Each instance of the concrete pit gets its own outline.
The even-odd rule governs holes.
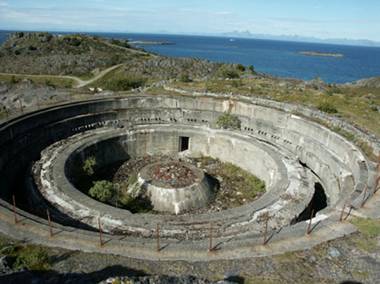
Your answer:
[[[205,259],[211,223],[215,242],[221,243],[221,250],[213,258],[230,259],[267,253],[255,248],[261,245],[265,220],[268,220],[268,230],[274,233],[273,246],[278,242],[304,237],[310,209],[314,211],[313,220],[318,220],[321,241],[341,236],[337,230],[325,232],[338,226],[339,210],[345,204],[358,209],[364,200],[369,200],[375,191],[376,164],[371,161],[351,142],[323,126],[314,122],[315,118],[325,121],[339,122],[340,127],[368,142],[378,152],[378,141],[357,129],[336,119],[332,120],[318,112],[281,103],[249,98],[205,95],[187,96],[148,96],[143,95],[92,100],[56,106],[26,114],[3,123],[0,130],[0,171],[2,231],[16,238],[22,238],[24,229],[35,243],[92,251],[98,237],[96,232],[100,221],[102,230],[111,240],[104,252],[146,259],[180,259],[192,261]],[[182,159],[184,171],[188,177],[183,183],[164,180],[153,164],[141,170],[139,181],[146,188],[157,211],[180,213],[207,205],[213,197],[212,190],[203,172],[186,163],[186,159],[208,157],[236,165],[265,182],[265,193],[259,198],[240,206],[219,211],[181,214],[137,214],[96,201],[76,188],[77,167],[90,157],[95,157],[99,166],[125,162],[146,155],[172,155]],[[241,129],[217,129],[216,120],[227,111],[241,120]],[[12,195],[16,196],[18,210],[26,225],[16,230],[4,220],[12,217]],[[47,230],[46,208],[51,210],[54,227],[62,233],[54,239],[45,239]],[[155,229],[161,223],[160,238],[169,245],[159,256],[155,251]]]

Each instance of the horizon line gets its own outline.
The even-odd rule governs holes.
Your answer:
[[[118,31],[109,31],[69,30],[71,29],[65,30],[54,29],[50,30],[18,29],[6,29],[0,28],[0,32],[37,32],[58,33],[101,34],[116,34],[157,35],[180,36],[192,36],[209,37],[230,38],[239,39],[256,40],[273,41],[303,43],[307,43],[329,45],[351,46],[380,48],[380,41],[375,41],[368,39],[359,39],[337,38],[319,38],[310,36],[290,35],[255,34],[251,33],[251,36],[237,35],[232,35],[235,32],[209,33],[178,33],[165,31],[147,32]],[[331,41],[352,41],[352,43],[342,43],[328,42]],[[267,37],[274,37],[272,38],[260,38],[260,36]],[[371,45],[365,43],[367,42],[373,44]],[[291,38],[298,38],[298,40]],[[353,43],[357,41],[357,44]]]

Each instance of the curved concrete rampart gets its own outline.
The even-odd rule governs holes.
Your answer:
[[[203,251],[208,235],[208,227],[213,223],[214,237],[223,244],[225,250],[218,255],[222,258],[234,258],[244,254],[239,248],[243,245],[257,243],[262,238],[263,218],[269,215],[268,228],[274,232],[282,231],[273,238],[283,241],[287,238],[300,237],[300,232],[308,225],[304,221],[292,226],[296,217],[301,215],[313,197],[315,185],[320,184],[324,189],[327,199],[327,207],[314,217],[324,226],[320,233],[331,230],[337,219],[336,209],[346,203],[359,208],[363,202],[372,196],[375,190],[375,167],[355,145],[325,127],[290,112],[287,105],[259,102],[255,99],[206,96],[147,96],[143,95],[81,102],[53,107],[27,114],[1,125],[0,132],[0,180],[2,205],[0,209],[1,231],[18,236],[13,227],[6,224],[12,214],[10,203],[14,193],[21,208],[17,213],[28,217],[28,227],[35,236],[40,236],[40,230],[46,230],[46,224],[33,215],[44,211],[44,206],[53,206],[62,214],[70,217],[96,230],[100,216],[104,231],[113,232],[112,240],[122,233],[132,234],[128,248],[122,252],[133,257],[140,248],[144,257],[161,257],[146,251],[141,243],[153,245],[156,225],[164,224],[161,233],[173,247],[164,258],[175,259],[174,248],[182,250],[177,259],[188,259],[190,250],[196,255],[198,249]],[[257,201],[240,207],[210,214],[199,214],[184,216],[152,216],[148,214],[135,214],[99,203],[80,192],[71,184],[67,174],[70,163],[76,163],[95,153],[99,161],[110,162],[116,158],[123,159],[144,154],[169,153],[178,152],[179,136],[190,137],[189,154],[215,157],[238,165],[242,168],[253,173],[266,182],[267,192]],[[236,115],[242,122],[241,130],[220,130],[215,127],[219,116],[226,112]],[[25,186],[22,179],[31,167],[31,162],[40,160],[40,186]],[[91,242],[94,237],[94,232],[78,230],[79,237]],[[29,198],[41,203],[41,211],[28,207]],[[68,243],[57,237],[57,243],[51,245],[69,247]],[[67,233],[64,226],[64,235],[71,239],[75,235]],[[331,237],[337,237],[340,233],[330,231]],[[188,240],[183,244],[178,244],[178,240]],[[348,226],[346,232],[351,232],[352,228]],[[37,188],[41,189],[42,196],[37,192]]]

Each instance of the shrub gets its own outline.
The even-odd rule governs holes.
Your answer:
[[[229,113],[225,113],[219,117],[216,123],[219,128],[228,129],[240,129],[241,127],[241,123],[240,119],[236,116]]]
[[[45,85],[49,87],[55,87],[55,85],[51,80],[47,79],[45,81]]]
[[[232,83],[232,87],[237,88],[241,87],[243,84],[242,80],[233,80]]]
[[[237,70],[242,71],[240,72],[244,72],[246,69],[244,65],[240,64],[237,65]]]
[[[98,181],[94,182],[92,187],[90,188],[89,193],[90,196],[102,202],[108,202],[113,197],[114,191],[114,184],[111,182],[104,180],[102,181]]]
[[[82,43],[82,38],[81,40],[80,36],[66,36],[63,40],[68,44],[72,46],[77,47],[81,45]]]
[[[251,65],[247,68],[253,73],[255,73],[255,69],[253,65]]]
[[[38,271],[45,270],[49,269],[50,265],[49,261],[49,257],[47,253],[43,248],[31,246],[29,246],[22,249],[21,250],[18,254],[16,258],[15,262],[13,266],[16,269],[21,269],[26,268],[30,270],[36,270]]]
[[[97,159],[93,156],[92,156],[88,158],[84,161],[82,168],[85,173],[89,176],[91,176],[95,173],[95,169],[94,169],[97,163],[96,160]]]
[[[331,104],[327,102],[323,102],[319,104],[317,108],[321,111],[332,114],[337,113],[338,113],[338,110]]]
[[[19,79],[15,78],[17,77],[13,75],[11,78],[10,83],[13,84],[17,84],[19,81]]]
[[[180,81],[185,83],[192,82],[192,81],[188,74],[181,74],[179,79]]]
[[[111,44],[127,48],[130,48],[131,47],[129,43],[128,44],[128,40],[121,40],[115,39],[111,39]]]
[[[105,88],[114,91],[125,91],[138,88],[144,85],[145,83],[145,79],[137,77],[129,77],[131,78],[119,79],[112,79],[106,82]]]
[[[237,70],[230,66],[222,65],[224,66],[220,67],[217,73],[218,76],[227,79],[235,79],[240,77],[240,76]]]

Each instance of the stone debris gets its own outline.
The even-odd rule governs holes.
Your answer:
[[[231,284],[238,283],[233,281],[225,280],[214,282],[208,280],[199,278],[192,276],[181,276],[177,277],[171,276],[146,276],[142,277],[113,277],[99,283],[100,284],[112,284],[116,283],[125,284]]]
[[[153,181],[156,181],[165,184],[169,185],[172,187],[177,188],[184,187],[188,186],[192,184],[196,181],[196,176],[192,170],[180,161],[170,161],[172,162],[160,163],[152,167],[150,175],[151,175]]]
[[[223,164],[221,161],[209,158],[197,159],[183,157],[164,155],[156,155],[152,156],[148,156],[131,159],[124,163],[113,176],[113,182],[120,184],[128,180],[130,176],[138,174],[146,166],[156,163],[160,163],[160,166],[154,167],[152,174],[152,178],[162,184],[166,184],[172,187],[176,188],[188,186],[195,182],[196,176],[189,168],[185,166],[188,163],[205,172],[209,180],[212,184],[215,195],[208,207],[187,212],[184,214],[198,214],[203,213],[216,212],[240,206],[259,198],[264,192],[259,192],[256,196],[247,194],[250,189],[244,184],[241,174],[234,175],[223,171]]]

